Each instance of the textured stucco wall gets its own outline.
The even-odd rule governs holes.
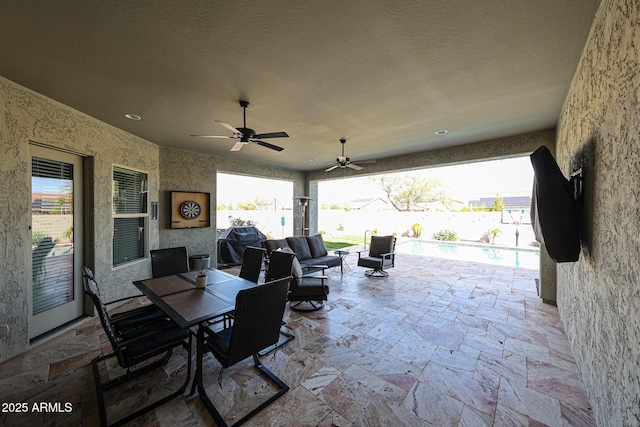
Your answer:
[[[88,229],[95,236],[95,242],[86,242],[85,249],[89,259],[95,259],[95,274],[102,287],[104,297],[109,300],[135,293],[136,289],[130,284],[133,278],[149,277],[150,269],[148,262],[141,262],[115,269],[111,268],[112,236],[111,202],[112,198],[112,165],[116,164],[146,171],[150,178],[150,197],[158,198],[158,149],[155,145],[103,123],[0,77],[0,202],[3,207],[0,212],[0,323],[9,323],[11,330],[10,337],[0,339],[0,362],[28,349],[28,314],[31,310],[28,285],[30,268],[31,234],[29,228],[31,203],[29,167],[30,160],[29,141],[91,157],[94,175],[88,186],[94,188],[90,199],[94,215],[85,220],[92,221]],[[150,231],[150,245],[158,245],[158,229],[152,225]]]
[[[158,222],[160,229],[160,247],[187,246],[189,254],[212,254],[212,265],[215,265],[216,256],[216,177],[218,172],[284,180],[294,182],[294,188],[300,188],[304,177],[301,172],[275,168],[258,164],[170,148],[160,148],[160,193]],[[211,227],[199,229],[170,229],[170,191],[183,191],[206,192],[211,194]],[[265,184],[264,193],[269,194],[269,189]],[[242,192],[248,190],[240,187],[236,190]],[[295,206],[292,199],[291,207]]]
[[[640,0],[603,0],[564,105],[558,127],[557,160],[564,173],[568,175],[579,166],[584,166],[586,174],[585,201],[581,216],[583,231],[583,249],[578,263],[558,265],[558,305],[565,328],[592,402],[599,426],[640,426]]]

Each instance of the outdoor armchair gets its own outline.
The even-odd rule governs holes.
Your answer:
[[[328,278],[327,276],[315,273],[303,274],[303,270],[294,254],[289,249],[272,251],[269,266],[266,276],[266,280],[271,280],[288,275],[293,275],[289,288],[288,300],[292,309],[303,311],[313,311],[321,309],[328,298],[329,290],[329,286],[324,283]],[[317,266],[315,267],[326,268],[326,266]]]
[[[361,256],[364,251],[358,251],[358,261],[356,265],[370,269],[365,272],[366,277],[387,277],[388,273],[385,269],[393,268],[395,264],[395,251],[396,237],[392,236],[372,236],[370,244],[369,253],[367,256]]]

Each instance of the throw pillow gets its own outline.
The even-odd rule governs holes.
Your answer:
[[[292,266],[292,274],[294,278],[299,279],[303,276],[302,268],[297,258],[297,256],[296,255],[293,259]],[[278,248],[277,251],[280,251],[294,254],[295,256],[295,252],[289,247],[287,246],[282,248]]]

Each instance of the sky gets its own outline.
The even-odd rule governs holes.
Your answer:
[[[532,191],[534,174],[529,157],[499,160],[426,169],[420,171],[404,172],[400,174],[409,174],[440,181],[450,198],[466,203],[470,200],[476,200],[482,197],[494,197],[498,194],[503,197],[512,196],[530,196]],[[380,197],[386,200],[386,195],[380,189],[379,184],[368,178],[354,178],[346,180],[337,180],[319,183],[319,194],[322,203],[345,203],[357,198]]]
[[[403,173],[439,180],[452,199],[466,203],[470,200],[476,200],[482,197],[493,197],[497,194],[503,197],[512,196],[531,196],[534,175],[529,156],[524,157],[434,168]],[[257,197],[262,198],[277,199],[279,205],[290,203],[292,191],[292,183],[284,181],[270,180],[263,180],[251,177],[236,175],[218,174],[218,203],[234,203],[253,200]],[[347,203],[357,198],[385,197],[378,184],[369,177],[356,177],[358,178],[338,179],[319,183],[319,197],[321,203]]]

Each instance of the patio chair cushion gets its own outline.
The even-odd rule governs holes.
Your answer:
[[[133,361],[146,360],[149,354],[157,353],[159,349],[164,349],[173,344],[177,344],[189,338],[189,331],[178,327],[175,323],[169,320],[166,320],[161,322],[157,322],[127,334],[121,338],[126,341],[137,338],[139,336],[151,334],[144,338],[126,345],[125,351],[128,357]]]
[[[311,299],[318,297],[319,293],[319,287],[324,289],[324,293],[327,295],[329,294],[330,290],[329,286],[324,284],[322,278],[318,278],[306,276],[300,281],[295,289],[295,296],[292,296],[292,300],[300,299],[305,300],[304,296],[305,297],[309,297]]]

